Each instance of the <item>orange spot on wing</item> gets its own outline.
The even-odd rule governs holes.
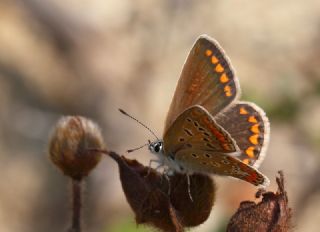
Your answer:
[[[254,158],[255,157],[254,152],[254,148],[255,147],[252,146],[248,147],[245,151],[245,152],[250,158]]]
[[[243,172],[249,173],[251,171],[251,167],[247,165],[242,162],[241,161],[241,165],[239,164],[240,167],[242,171],[245,171]]]
[[[241,107],[240,110],[240,114],[245,115],[243,114],[248,114],[248,111],[243,107]]]
[[[216,127],[210,121],[206,116],[205,118],[204,116],[203,121],[207,126],[211,133],[218,139],[221,144],[221,145],[225,150],[230,151],[234,150],[233,147],[230,146],[230,143],[222,132]]]
[[[260,133],[259,126],[258,122],[257,124],[256,124],[251,127],[251,131],[256,134]]]
[[[242,162],[247,165],[249,164],[249,159],[244,159]]]
[[[224,70],[223,66],[221,64],[217,64],[216,68],[215,66],[215,71],[219,73],[222,73]]]
[[[232,150],[228,143],[224,143],[223,145],[222,143],[223,148],[228,151]]]
[[[223,73],[220,78],[220,82],[223,83],[225,83],[229,81],[229,80],[228,76],[224,73]]]
[[[224,88],[225,95],[228,97],[232,96],[231,89],[232,88],[228,85],[227,84]]]
[[[258,136],[260,135],[256,134],[251,136],[250,135],[249,140],[252,144],[257,145],[258,143]]]
[[[250,116],[248,120],[249,122],[253,123],[257,123],[258,122],[256,118],[254,116]]]
[[[187,96],[186,102],[185,103],[186,105],[190,105],[194,98],[197,94],[199,91],[199,90],[201,83],[201,77],[197,76],[196,75],[193,79],[192,83],[189,87],[186,92],[188,93]]]
[[[247,181],[253,184],[256,184],[256,180],[258,179],[258,176],[256,172],[252,172],[249,174],[250,175],[245,178],[246,180]]]
[[[211,59],[211,61],[213,64],[217,64],[219,61],[217,57],[216,56],[212,56]]]
[[[205,53],[207,57],[208,56],[211,56],[212,54],[212,50],[208,49],[207,49]]]

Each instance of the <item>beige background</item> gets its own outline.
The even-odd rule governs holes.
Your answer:
[[[270,190],[276,190],[275,177],[278,170],[284,170],[289,198],[294,214],[294,226],[296,231],[317,231],[320,218],[320,170],[319,161],[320,139],[320,2],[316,0],[251,1],[247,0],[196,1],[188,0],[139,0],[135,1],[97,0],[87,1],[63,0],[0,0],[0,171],[2,179],[0,186],[0,232],[63,231],[68,224],[69,206],[68,180],[59,173],[47,159],[46,145],[50,130],[60,116],[77,114],[92,118],[101,126],[108,147],[120,153],[144,143],[152,137],[147,131],[118,112],[120,106],[151,127],[158,135],[162,134],[163,124],[183,63],[195,39],[201,34],[207,34],[218,40],[230,57],[239,77],[243,93],[242,99],[253,101],[266,110],[271,122],[271,139],[267,157],[260,170],[272,180]],[[105,158],[87,180],[84,215],[86,231],[111,231],[116,224],[127,222],[132,224],[131,231],[135,231],[134,216],[126,202],[120,186],[117,167],[112,160]],[[254,200],[255,188],[246,183],[227,178],[215,178],[218,184],[217,201],[209,221],[193,231],[222,231],[227,221],[242,200]],[[152,156],[145,149],[129,155],[146,164]]]

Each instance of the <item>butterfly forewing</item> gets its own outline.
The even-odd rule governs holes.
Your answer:
[[[163,139],[164,141],[164,151],[165,155],[173,157],[175,153],[181,150],[187,149],[191,151],[195,149],[206,151],[210,151],[213,153],[217,152],[218,153],[233,154],[239,150],[235,142],[226,131],[222,127],[218,125],[208,111],[201,106],[196,105],[191,107],[186,110],[181,114],[179,116],[168,130]]]
[[[238,102],[237,104],[233,105],[224,112],[217,115],[216,120],[218,123],[220,125],[229,132],[231,136],[236,142],[241,151],[241,155],[238,158],[244,162],[244,163],[258,167],[264,158],[268,140],[269,140],[269,135],[270,127],[269,122],[263,110],[256,105],[252,103],[244,102]]]
[[[205,173],[209,173],[221,175],[231,176],[248,182],[257,186],[266,186],[270,183],[267,177],[266,177],[254,168],[241,162],[241,161],[234,157],[221,153],[220,154],[216,153],[214,154],[209,151],[205,151],[196,149],[185,149],[176,153],[175,157],[175,161],[182,167],[187,171]]]
[[[194,45],[185,63],[168,113],[165,125],[165,133],[169,128],[177,117],[186,109],[194,105],[202,105],[210,114],[214,116],[222,110],[238,97],[240,90],[238,82],[230,63],[223,50],[216,41],[206,36],[201,36]]]

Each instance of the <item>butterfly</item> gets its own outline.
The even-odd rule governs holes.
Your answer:
[[[263,110],[253,103],[238,100],[240,95],[240,85],[229,59],[217,41],[203,34],[196,41],[190,52],[182,70],[166,120],[163,138],[149,143],[148,149],[158,157],[160,162],[176,172],[189,174],[194,172],[230,176],[242,180],[257,186],[266,187],[269,183],[268,178],[260,172],[257,169],[265,157],[270,131],[269,121]]]

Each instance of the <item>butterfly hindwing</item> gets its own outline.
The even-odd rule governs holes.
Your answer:
[[[201,105],[213,116],[220,112],[239,96],[240,90],[239,84],[229,60],[220,46],[216,41],[206,36],[200,36],[193,46],[185,63],[167,116],[164,133],[166,132],[178,116],[186,109],[194,105]]]
[[[181,150],[186,149],[197,149],[211,151],[212,153],[219,152],[219,153],[232,154],[239,150],[235,142],[231,137],[228,132],[218,125],[208,111],[201,106],[196,105],[191,107],[186,110],[181,114],[179,116],[168,130],[163,139],[164,141],[164,151],[165,155],[174,154]]]
[[[270,132],[270,127],[268,119],[265,115],[264,111],[256,105],[252,103],[246,102],[239,102],[230,107],[225,111],[217,115],[215,119],[221,126],[229,132],[231,136],[236,142],[241,151],[241,155],[237,157],[245,163],[253,166],[258,167],[263,160],[265,155],[265,151],[269,138]]]
[[[185,149],[176,153],[175,158],[176,163],[180,166],[184,168],[188,172],[192,172],[209,173],[213,174],[231,176],[248,182],[254,185],[263,187],[269,185],[269,180],[264,175],[254,168],[241,162],[241,161],[234,157],[221,153],[216,153],[214,154],[209,151],[198,150],[194,149]]]

